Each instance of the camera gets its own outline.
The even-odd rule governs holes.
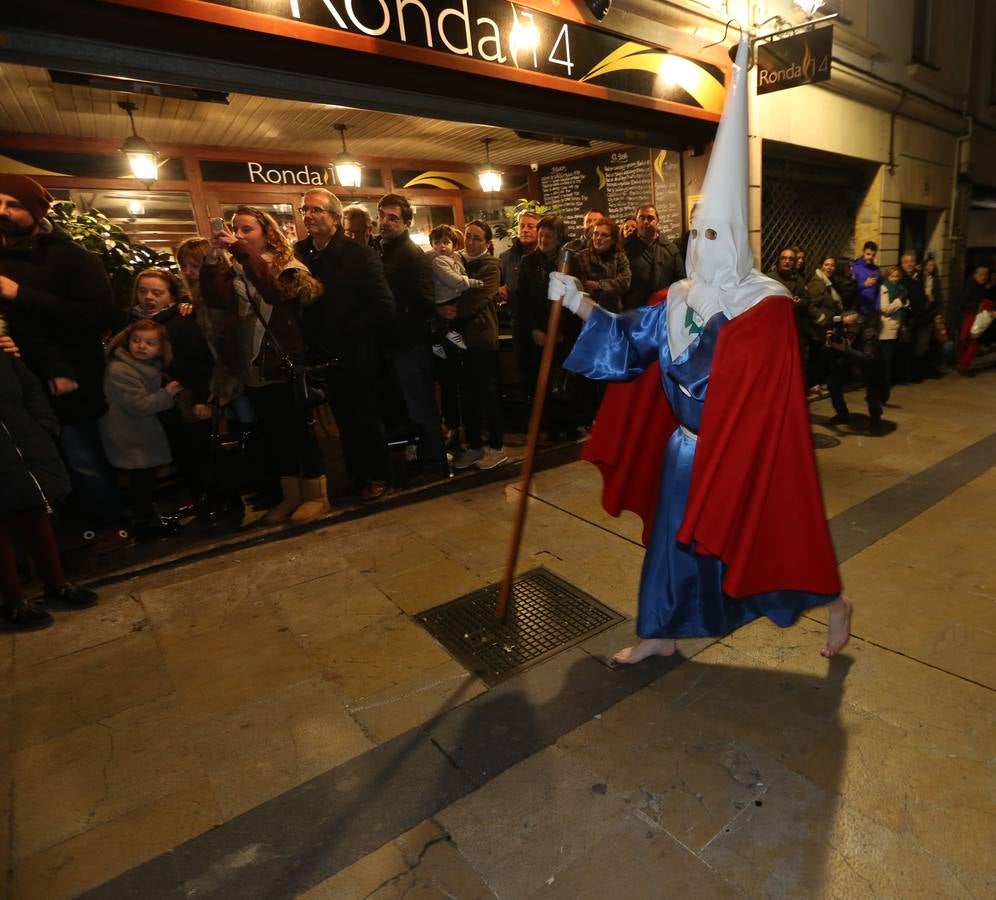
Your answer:
[[[531,162],[529,165],[530,170],[533,172],[537,172],[539,168],[539,164],[536,162]]]
[[[832,323],[832,336],[835,341],[845,341],[845,331],[842,316],[837,315],[833,317]]]

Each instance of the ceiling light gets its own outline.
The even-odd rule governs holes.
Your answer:
[[[490,145],[493,139],[491,138],[485,138],[481,140],[485,147],[486,159],[486,164],[484,169],[478,173],[480,183],[482,191],[491,193],[500,191],[502,188],[502,173],[493,167],[490,160]]]
[[[794,4],[802,10],[806,15],[806,16],[811,18],[823,4],[823,0],[794,0]]]
[[[335,124],[335,128],[340,134],[342,145],[342,152],[336,156],[333,163],[335,169],[337,184],[347,188],[358,188],[361,184],[361,174],[362,166],[348,154],[345,138],[345,132],[348,127],[344,124]]]
[[[132,129],[132,135],[126,138],[121,148],[127,159],[133,176],[144,183],[147,188],[158,179],[158,170],[159,154],[142,138],[138,136],[134,121],[133,114],[137,107],[134,103],[128,100],[120,100],[117,105],[128,114]]]

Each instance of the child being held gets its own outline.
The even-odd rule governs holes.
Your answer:
[[[460,295],[470,288],[478,288],[484,286],[482,281],[468,277],[458,251],[463,247],[460,231],[446,224],[433,228],[429,235],[432,248],[428,255],[431,261],[436,306],[455,306]],[[462,350],[466,350],[467,346],[461,334],[451,327],[445,326],[441,329],[442,339],[434,343],[433,352],[438,356],[445,358],[446,353],[442,340]]]
[[[178,519],[158,515],[153,500],[157,467],[173,462],[169,444],[158,414],[174,406],[175,396],[183,390],[181,383],[174,380],[163,385],[163,368],[172,362],[172,353],[165,326],[150,319],[141,319],[134,322],[113,338],[108,347],[109,361],[105,376],[105,394],[109,410],[99,422],[101,438],[108,458],[112,465],[127,472],[136,531],[147,536],[174,534],[179,530]]]

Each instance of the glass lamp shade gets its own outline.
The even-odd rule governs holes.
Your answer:
[[[140,137],[134,135],[127,138],[122,146],[122,151],[126,156],[132,173],[135,178],[145,183],[154,182],[158,177],[158,153],[152,149],[146,141]]]
[[[502,188],[502,173],[492,169],[479,172],[479,179],[482,191],[487,192],[499,192]]]
[[[343,153],[336,157],[334,164],[337,182],[342,186],[348,188],[357,188],[361,186],[361,174],[362,166],[353,159],[347,154]]]

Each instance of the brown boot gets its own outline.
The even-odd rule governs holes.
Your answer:
[[[293,523],[301,523],[310,521],[331,511],[331,507],[328,499],[326,477],[322,476],[314,479],[301,479],[301,504],[290,518]]]
[[[283,498],[281,502],[267,512],[263,518],[265,524],[276,524],[286,522],[302,502],[301,484],[302,480],[295,476],[280,476],[280,482]]]

